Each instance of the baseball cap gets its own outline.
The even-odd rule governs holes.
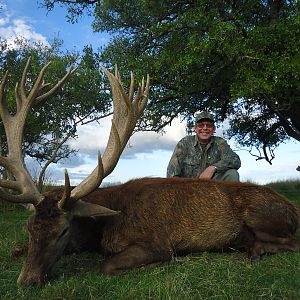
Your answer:
[[[212,121],[213,122],[214,122],[214,118],[213,115],[206,111],[202,111],[204,112],[196,113],[195,116],[195,121],[196,123],[204,119],[207,119]]]

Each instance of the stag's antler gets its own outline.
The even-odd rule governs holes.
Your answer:
[[[143,79],[135,94],[134,91],[134,78],[131,72],[131,79],[129,95],[127,95],[122,85],[120,75],[116,67],[115,76],[103,67],[103,70],[107,76],[110,82],[112,91],[114,110],[110,134],[106,149],[102,159],[100,153],[98,156],[98,165],[90,175],[70,192],[70,200],[65,196],[63,198],[60,202],[60,207],[65,207],[68,200],[68,204],[81,198],[98,188],[104,178],[112,172],[116,165],[122,152],[128,141],[135,127],[137,121],[144,109],[146,105],[149,92],[150,80],[148,75],[147,78],[146,85]],[[65,195],[69,195],[68,189],[70,188],[67,183],[65,186]]]
[[[15,92],[16,102],[16,113],[13,115],[9,113],[4,91],[7,80],[8,74],[6,73],[0,85],[0,113],[7,137],[8,153],[6,157],[0,157],[0,165],[13,174],[15,180],[6,180],[0,179],[0,197],[5,200],[18,203],[30,203],[37,205],[43,198],[33,181],[25,165],[22,147],[26,117],[33,106],[40,104],[48,98],[62,86],[75,69],[70,70],[55,86],[43,94],[42,90],[49,84],[45,84],[43,80],[45,72],[49,65],[44,66],[40,72],[38,78],[27,96],[25,86],[28,69],[30,62],[29,58],[24,69],[20,85],[16,84]],[[149,90],[149,75],[145,86],[144,78],[136,93],[134,93],[134,79],[132,73],[129,95],[124,91],[118,71],[116,70],[115,75],[111,74],[107,69],[102,68],[110,82],[112,90],[114,111],[109,139],[103,157],[99,154],[98,165],[90,175],[75,188],[71,191],[68,174],[65,174],[65,191],[63,196],[59,203],[60,208],[65,207],[66,203],[72,204],[71,198],[74,201],[79,199],[90,193],[100,185],[103,179],[111,173],[116,165],[121,154],[127,142],[133,131],[137,121],[146,106]],[[20,193],[16,195],[11,194],[4,189],[12,189]]]
[[[32,107],[43,102],[57,91],[65,82],[70,75],[76,70],[72,68],[58,83],[47,92],[43,92],[44,88],[50,84],[44,84],[44,74],[50,63],[44,66],[40,72],[28,95],[25,87],[30,60],[29,58],[24,69],[20,84],[17,83],[15,88],[16,108],[16,113],[13,115],[8,111],[7,104],[5,97],[5,86],[7,82],[8,73],[7,71],[1,82],[0,87],[0,114],[5,130],[7,141],[8,155],[0,157],[0,165],[6,169],[11,174],[12,174],[15,180],[6,180],[0,179],[0,197],[5,200],[17,203],[31,203],[35,205],[39,203],[43,199],[32,179],[25,165],[22,147],[24,132],[24,128],[27,115]],[[11,189],[16,191],[20,194],[15,195],[8,192],[4,189]]]

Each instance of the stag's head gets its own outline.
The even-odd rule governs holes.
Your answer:
[[[18,279],[18,283],[28,285],[41,284],[48,276],[54,263],[60,258],[73,232],[73,217],[89,217],[115,215],[117,212],[101,206],[85,202],[80,199],[89,194],[99,187],[103,179],[113,171],[124,148],[135,127],[137,121],[145,107],[149,92],[149,76],[146,83],[142,82],[135,93],[133,74],[128,95],[125,91],[121,82],[120,76],[117,70],[114,75],[104,68],[102,68],[110,81],[114,108],[111,129],[106,149],[103,155],[98,154],[98,164],[94,171],[77,186],[71,190],[68,175],[65,171],[65,186],[63,192],[49,192],[41,195],[34,183],[25,165],[22,147],[26,117],[31,109],[38,103],[40,104],[58,90],[75,70],[71,70],[50,90],[43,92],[48,84],[45,84],[43,78],[48,65],[41,70],[37,79],[29,92],[26,91],[25,84],[30,61],[28,59],[20,84],[16,85],[15,91],[16,105],[16,112],[13,116],[8,110],[5,95],[5,88],[8,74],[6,73],[0,84],[0,114],[6,132],[8,155],[0,157],[0,165],[13,175],[13,180],[0,179],[0,198],[7,201],[17,203],[29,203],[33,204],[35,212],[28,222],[29,241],[27,258],[24,264]],[[15,192],[10,193],[11,189]]]

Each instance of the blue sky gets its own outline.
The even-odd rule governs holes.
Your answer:
[[[65,9],[60,7],[55,7],[53,11],[48,12],[37,3],[40,1],[34,0],[0,0],[0,4],[5,5],[2,14],[0,11],[0,18],[8,19],[10,22],[3,27],[12,31],[22,33],[34,40],[39,40],[44,42],[44,40],[51,40],[55,38],[60,38],[64,40],[64,48],[81,50],[84,45],[91,44],[96,48],[108,42],[108,34],[94,34],[91,29],[91,19],[87,16],[80,18],[79,23],[73,24],[66,22],[65,15]]]
[[[18,36],[22,36],[33,41],[41,41],[45,44],[54,38],[58,37],[64,40],[64,48],[70,50],[80,50],[86,45],[92,45],[95,49],[106,44],[109,38],[108,34],[93,33],[91,27],[91,19],[87,17],[81,18],[77,24],[70,24],[66,22],[64,9],[57,7],[49,13],[44,9],[38,7],[38,2],[33,0],[0,0],[0,6],[4,7],[0,13],[0,37],[8,39]],[[113,173],[103,181],[110,182],[123,182],[133,178],[148,176],[165,176],[167,165],[176,144],[185,134],[184,124],[177,120],[166,130],[164,135],[152,133],[139,133],[132,137]],[[259,183],[265,183],[280,180],[300,178],[300,173],[295,170],[300,163],[300,145],[293,140],[281,145],[276,152],[276,157],[271,165],[264,161],[258,161],[245,150],[240,150],[234,141],[230,141],[231,146],[240,155],[242,162],[240,173],[242,181],[250,180]],[[79,129],[79,139],[70,141],[70,145],[79,150],[77,156],[64,162],[60,165],[50,168],[48,176],[52,181],[59,182],[63,181],[63,169],[67,168],[71,177],[72,184],[77,184],[79,180],[85,177],[95,166],[98,149],[103,149],[108,136],[110,120],[105,120],[98,125],[87,125]],[[217,135],[222,135],[222,128],[217,129]]]

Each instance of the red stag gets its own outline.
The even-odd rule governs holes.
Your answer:
[[[9,153],[7,157],[1,157],[0,163],[14,175],[15,181],[0,181],[1,186],[0,195],[2,199],[13,202],[33,203],[35,212],[28,222],[29,241],[27,258],[19,275],[18,282],[26,285],[41,284],[48,276],[52,267],[66,250],[84,251],[83,250],[97,251],[105,256],[101,269],[102,274],[118,274],[130,269],[156,262],[170,261],[173,256],[209,250],[222,251],[231,248],[247,250],[250,258],[255,259],[266,253],[275,253],[279,251],[300,251],[300,243],[294,235],[300,224],[300,210],[283,197],[268,188],[252,184],[232,183],[195,179],[173,178],[147,178],[133,180],[121,185],[105,188],[98,188],[103,178],[112,172],[135,126],[137,120],[145,106],[149,91],[149,78],[146,85],[142,84],[135,94],[132,77],[129,94],[125,93],[118,74],[114,75],[103,69],[111,83],[114,107],[114,113],[109,141],[102,159],[99,154],[99,163],[95,170],[81,183],[73,189],[70,188],[68,175],[65,176],[65,188],[40,194],[33,183],[25,166],[22,154],[22,140],[25,118],[31,106],[41,98],[47,98],[47,93],[37,97],[41,87],[42,72],[28,96],[26,96],[24,85],[26,74],[25,68],[21,86],[21,94],[16,93],[18,111],[13,117],[8,113],[3,96],[6,76],[2,82],[0,112],[6,130]],[[19,192],[18,196],[9,194],[6,189],[13,189]]]

